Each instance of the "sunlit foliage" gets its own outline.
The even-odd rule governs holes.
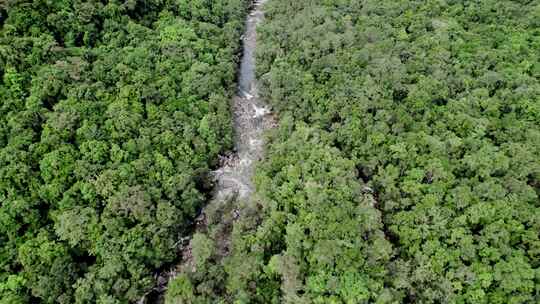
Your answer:
[[[232,135],[229,106],[247,0],[205,1],[168,0],[88,1],[29,1],[9,0],[0,6],[0,303],[126,303],[136,300],[154,284],[153,271],[178,257],[175,245],[206,198],[205,177],[209,169],[216,164],[217,153],[230,148]]]
[[[242,217],[235,225],[232,255],[223,262],[228,289],[223,294],[242,303],[538,303],[540,299],[540,34],[538,1],[452,1],[337,0],[305,1],[271,0],[266,7],[266,22],[259,30],[258,75],[263,85],[263,94],[281,116],[281,129],[272,135],[267,157],[258,169],[258,185],[263,214]]]

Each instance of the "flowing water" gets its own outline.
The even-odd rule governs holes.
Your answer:
[[[255,162],[262,158],[264,147],[263,132],[274,124],[269,107],[259,98],[255,73],[256,27],[264,17],[262,9],[265,0],[255,1],[246,23],[246,31],[243,37],[243,53],[238,76],[238,89],[232,104],[235,136],[235,153],[223,159],[221,168],[213,172],[216,182],[215,195],[218,199],[235,193],[241,199],[247,199],[254,190],[252,180]]]
[[[237,91],[231,102],[234,130],[234,151],[225,156],[220,157],[220,168],[212,172],[215,185],[213,192],[213,200],[208,204],[219,204],[232,197],[243,200],[249,199],[254,191],[253,180],[254,168],[257,161],[263,157],[264,147],[264,131],[274,126],[275,122],[268,106],[259,97],[255,72],[256,27],[262,20],[264,16],[262,9],[264,4],[267,0],[259,0],[254,2],[246,21],[246,31],[242,37],[243,43],[243,53],[239,69]],[[157,286],[140,299],[139,303],[163,303],[163,297],[169,280],[179,272],[188,271],[194,271],[193,258],[191,254],[191,245],[182,246],[182,261],[175,268],[157,275]],[[204,230],[206,225],[205,220],[205,208],[197,220],[195,231]],[[222,248],[224,252],[228,252],[228,236],[224,236],[223,240],[218,240],[217,248]],[[189,237],[179,241],[179,243],[188,243]]]

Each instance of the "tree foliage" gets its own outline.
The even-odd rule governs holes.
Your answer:
[[[263,212],[254,219],[242,218],[235,226],[233,235],[234,253],[224,262],[228,290],[224,293],[239,303],[537,303],[540,299],[540,182],[540,60],[539,5],[537,1],[413,1],[349,0],[295,1],[273,0],[266,5],[266,23],[259,28],[257,65],[264,96],[280,114],[282,127],[272,135],[267,156],[258,169],[258,186]]]
[[[136,300],[153,285],[153,272],[178,256],[175,245],[206,198],[204,175],[216,164],[218,153],[230,148],[232,135],[228,102],[233,85],[240,37],[248,2],[244,0],[208,1],[159,0],[151,1],[23,1],[9,0],[0,6],[0,263],[0,303],[127,303]]]

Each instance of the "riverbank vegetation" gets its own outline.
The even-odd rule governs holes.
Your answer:
[[[217,161],[218,153],[231,148],[232,134],[229,100],[233,91],[240,39],[248,6],[247,0],[205,1],[167,0],[137,1],[9,1],[0,3],[0,303],[126,303],[136,301],[154,285],[154,271],[178,258],[177,241],[186,235],[197,210],[206,199],[207,186],[204,178]]]
[[[257,181],[259,197],[242,209],[232,229],[231,255],[177,278],[169,299],[188,299],[193,303],[210,303],[216,297],[230,303],[538,303],[540,299],[540,97],[540,6],[537,1],[399,1],[363,0],[297,1],[271,0],[266,6],[266,23],[259,29],[257,66],[264,96],[281,118],[280,128],[271,134],[266,159],[258,166]],[[211,237],[204,244],[206,258],[217,250]],[[212,281],[222,280],[216,290],[201,273],[211,273]]]
[[[489,0],[467,1],[319,0],[301,1],[269,0],[265,5],[266,22],[258,30],[257,71],[262,96],[279,116],[279,127],[269,133],[265,158],[258,164],[256,177],[257,193],[251,200],[237,201],[233,197],[206,210],[206,228],[191,237],[189,269],[182,269],[168,285],[165,303],[407,303],[534,304],[540,300],[540,3],[529,0]],[[208,172],[217,165],[219,153],[231,150],[233,137],[229,103],[234,87],[240,40],[250,1],[246,0],[106,0],[78,1],[8,0],[0,3],[0,304],[37,303],[134,303],[155,285],[157,272],[179,259],[179,241],[191,233],[196,212],[209,198]]]

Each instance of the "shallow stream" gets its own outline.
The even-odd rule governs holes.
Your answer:
[[[259,98],[257,83],[255,76],[255,51],[257,43],[256,34],[256,27],[262,20],[264,16],[262,8],[266,0],[255,1],[246,23],[246,31],[243,37],[243,55],[239,70],[237,92],[232,101],[232,105],[235,136],[235,152],[226,157],[222,157],[222,166],[214,172],[216,184],[214,198],[219,198],[233,194],[237,194],[240,199],[247,199],[254,190],[252,180],[255,162],[262,158],[264,147],[264,131],[273,126],[274,122],[268,106]]]
[[[253,2],[252,8],[246,20],[246,31],[242,37],[243,43],[242,59],[239,67],[237,91],[231,102],[234,131],[234,150],[227,154],[220,157],[220,167],[211,173],[215,186],[212,193],[212,200],[201,212],[196,221],[195,232],[206,230],[205,209],[215,207],[210,204],[220,204],[233,197],[237,200],[248,200],[254,192],[253,178],[256,162],[263,157],[264,147],[264,132],[276,124],[269,107],[259,97],[255,70],[256,66],[255,57],[255,52],[257,44],[256,27],[262,20],[264,16],[262,9],[264,4],[267,0],[259,0]],[[179,265],[168,271],[156,275],[157,286],[150,291],[140,299],[139,304],[150,303],[163,303],[168,281],[182,271],[195,271],[191,250],[190,237],[182,238],[178,243],[182,250],[182,259]],[[226,255],[229,249],[229,236],[224,235],[222,239],[216,240],[218,248]]]

